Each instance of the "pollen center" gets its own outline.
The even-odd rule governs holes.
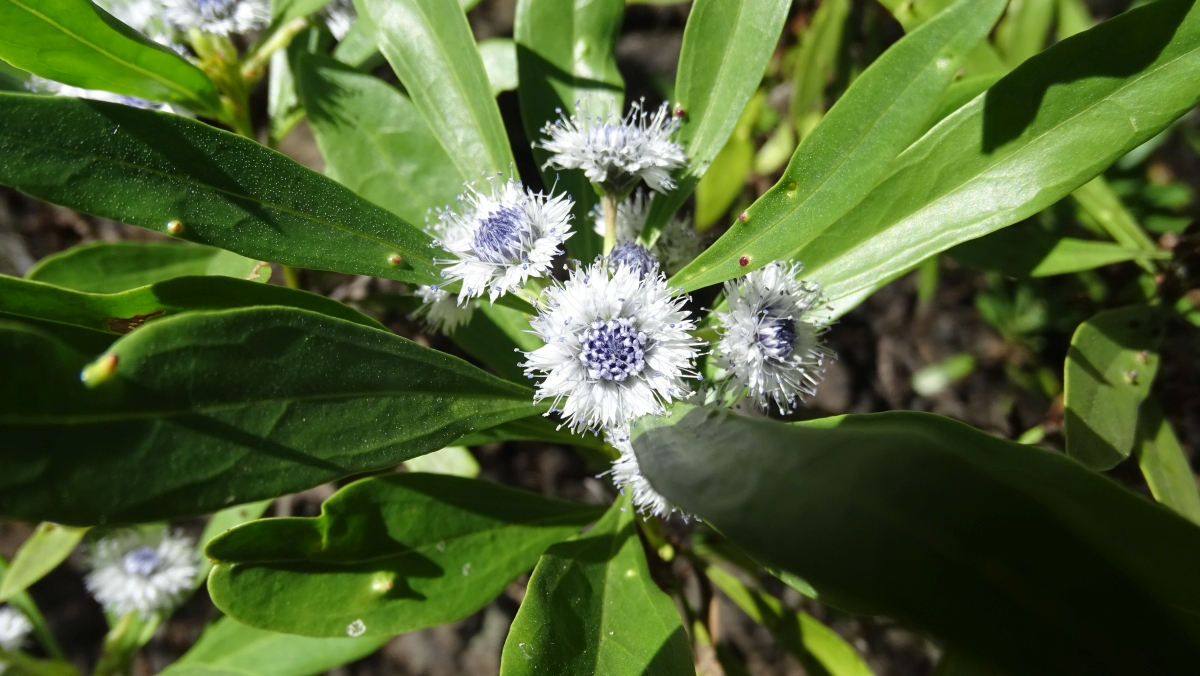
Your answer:
[[[523,236],[528,228],[528,218],[521,209],[510,206],[503,206],[482,218],[472,240],[472,250],[483,261],[497,265],[517,262],[522,258],[523,248]]]
[[[769,356],[780,360],[785,359],[793,352],[797,336],[795,320],[789,318],[773,317],[767,316],[759,323],[758,332],[758,343],[762,350]]]
[[[610,260],[617,266],[626,266],[636,273],[639,278],[643,278],[657,268],[658,263],[651,253],[644,247],[634,242],[625,242],[615,246],[610,254]]]
[[[149,576],[157,570],[163,561],[156,549],[146,546],[142,546],[127,553],[123,559],[123,566],[126,572],[132,575]]]
[[[598,319],[580,335],[581,348],[580,359],[592,378],[621,382],[627,378],[641,373],[645,366],[644,351],[647,340],[645,333],[637,331],[628,319],[620,318],[606,321]]]

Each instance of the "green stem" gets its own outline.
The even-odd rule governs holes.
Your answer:
[[[615,195],[605,194],[602,197],[602,205],[605,221],[605,232],[603,250],[603,254],[607,256],[616,245],[617,233],[618,200]]]
[[[245,59],[241,68],[241,77],[247,82],[252,84],[258,81],[264,73],[272,55],[280,49],[286,48],[291,42],[295,36],[307,27],[308,21],[306,17],[296,17],[283,25],[263,43],[259,47],[256,51]]]
[[[289,288],[298,290],[302,290],[298,269],[291,266],[285,265],[281,265],[282,270],[283,272],[285,285]]]

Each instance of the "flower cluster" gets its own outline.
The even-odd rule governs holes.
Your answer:
[[[268,24],[271,18],[270,5],[267,0],[161,0],[163,17],[169,25],[179,31],[186,32],[193,30],[219,36],[225,36],[248,33],[262,28]]]
[[[85,579],[87,588],[106,611],[119,616],[136,611],[144,618],[173,608],[192,590],[199,569],[197,553],[189,539],[170,534],[164,527],[150,531],[125,531],[106,536],[95,543],[90,553],[91,571]]]
[[[819,286],[799,279],[799,263],[775,263],[725,284],[726,309],[715,313],[716,330],[699,331],[688,305],[691,298],[666,280],[703,253],[704,243],[682,218],[672,218],[655,232],[645,229],[654,193],[635,189],[640,181],[659,193],[674,189],[672,175],[688,161],[682,147],[670,139],[678,124],[665,104],[650,116],[638,102],[624,118],[563,117],[545,127],[540,147],[552,153],[546,167],[582,170],[603,198],[591,214],[595,231],[605,237],[605,254],[590,264],[564,265],[565,278],[552,279],[553,262],[563,255],[563,244],[571,235],[572,202],[566,195],[535,194],[516,180],[492,180],[485,188],[468,187],[454,208],[443,209],[428,230],[452,257],[439,261],[446,286],[423,286],[415,291],[424,303],[417,312],[429,325],[448,333],[470,321],[474,301],[486,292],[491,302],[517,290],[537,309],[529,324],[543,345],[525,353],[524,374],[538,383],[533,402],[550,401],[553,413],[572,431],[602,433],[619,455],[608,474],[639,510],[664,517],[676,510],[642,475],[630,438],[638,417],[666,414],[668,405],[694,395],[693,385],[703,381],[696,364],[707,342],[697,336],[718,335],[709,365],[713,396],[730,403],[747,397],[759,405],[789,411],[815,390],[831,353],[820,343],[825,324]]]

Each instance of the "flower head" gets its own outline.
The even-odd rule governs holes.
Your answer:
[[[323,10],[326,25],[334,38],[340,41],[344,38],[358,18],[356,10],[351,0],[333,0]]]
[[[0,649],[7,651],[15,651],[22,647],[32,629],[32,624],[21,612],[9,605],[2,605],[0,609]],[[3,663],[0,663],[0,672],[3,671]]]
[[[820,306],[823,301],[819,285],[799,280],[802,264],[777,261],[741,278],[726,282],[724,289],[729,311],[716,313],[721,325],[721,337],[714,352],[718,362],[728,373],[727,390],[745,390],[751,399],[764,409],[772,400],[780,410],[792,410],[805,396],[814,395],[824,373],[824,362],[833,355],[820,341],[827,323],[820,315]]]
[[[469,298],[481,296],[486,289],[492,302],[501,295],[521,286],[531,277],[545,276],[555,257],[560,254],[562,243],[573,234],[570,225],[573,203],[567,195],[549,196],[529,191],[520,181],[510,180],[501,182],[491,181],[487,193],[470,188],[459,199],[460,211],[445,210],[439,216],[440,245],[457,257],[441,274],[449,281],[463,281],[457,302],[461,305]]]
[[[144,617],[175,607],[191,591],[198,569],[197,555],[189,538],[169,534],[164,527],[150,532],[126,531],[107,536],[95,543],[90,554],[91,571],[84,580],[88,589],[107,611],[120,615],[136,610]]]
[[[618,118],[611,114],[606,117],[564,117],[561,112],[559,120],[546,124],[542,131],[547,137],[539,146],[553,154],[545,165],[561,169],[582,169],[590,182],[601,187],[606,194],[624,196],[641,179],[656,191],[663,192],[675,188],[670,172],[684,165],[686,156],[681,145],[668,139],[680,124],[670,113],[666,102],[652,115],[645,112],[640,101],[634,103],[624,118]]]
[[[657,273],[659,265],[657,259],[643,246],[633,241],[626,241],[615,246],[609,255],[609,260],[612,265],[628,267],[642,277]]]
[[[475,301],[470,301],[464,306],[459,305],[454,295],[437,286],[419,286],[416,291],[416,295],[420,297],[423,304],[413,312],[413,317],[423,318],[427,326],[432,329],[450,335],[458,328],[469,323],[473,315],[475,307]]]
[[[173,27],[184,32],[194,29],[204,33],[222,36],[247,33],[263,27],[272,19],[268,0],[162,0],[164,20]]]
[[[703,243],[685,219],[676,216],[670,219],[647,250],[667,275],[673,275],[697,257],[704,249]],[[653,199],[652,194],[639,188],[617,206],[617,243],[631,242],[639,238],[645,226]],[[597,204],[591,211],[594,231],[601,236],[605,236],[605,221],[601,205]]]
[[[620,452],[620,457],[613,462],[610,474],[613,484],[620,490],[630,490],[632,504],[640,512],[666,518],[677,509],[652,487],[642,473],[628,434],[622,429],[606,431],[605,440]]]
[[[546,289],[536,318],[530,322],[535,333],[547,344],[526,355],[525,370],[527,377],[542,376],[534,401],[552,399],[573,431],[623,427],[642,415],[665,413],[664,404],[690,394],[683,380],[696,376],[692,366],[701,342],[689,335],[694,326],[683,306],[687,297],[675,296],[661,275],[640,276],[628,266],[611,266],[602,261],[585,268],[575,268],[566,282]]]

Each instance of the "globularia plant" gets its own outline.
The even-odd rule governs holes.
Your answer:
[[[1073,1],[882,0],[908,33],[858,73],[827,112],[819,104],[850,0],[824,0],[796,53],[792,118],[777,132],[783,176],[714,239],[691,228],[686,201],[698,189],[697,225],[731,208],[746,172],[733,159],[792,0],[694,0],[669,103],[626,101],[613,53],[623,1],[518,0],[514,41],[477,45],[457,0],[96,0],[0,0],[0,183],[53,203],[200,244],[99,245],[68,251],[42,262],[26,279],[0,276],[0,515],[43,522],[0,582],[0,663],[34,675],[71,671],[25,590],[87,538],[88,588],[107,611],[111,629],[97,673],[127,673],[137,650],[200,583],[225,614],[174,669],[258,673],[274,650],[291,655],[286,676],[314,674],[370,653],[394,635],[470,616],[531,569],[527,591],[504,647],[501,674],[691,674],[713,631],[681,575],[718,588],[769,628],[811,673],[870,674],[856,650],[810,616],[793,613],[744,580],[773,576],[842,611],[886,616],[945,645],[944,674],[1192,673],[1200,661],[1200,499],[1180,448],[1150,394],[1164,326],[1175,319],[1189,279],[1133,224],[1097,217],[1119,243],[1050,249],[1037,264],[1064,273],[1130,260],[1145,269],[1141,295],[1080,325],[1065,361],[1065,454],[997,438],[944,417],[907,411],[785,422],[822,384],[837,318],[884,285],[952,247],[993,234],[1066,198],[1115,200],[1100,173],[1165,130],[1200,101],[1200,7],[1191,0],[1155,0],[1092,28]],[[443,448],[509,440],[568,442],[604,458],[616,497],[608,507],[567,503],[473,478],[388,469]],[[485,369],[398,336],[351,306],[295,288],[295,267],[402,281],[408,310],[455,341]],[[259,519],[272,499],[352,476],[314,518]],[[514,84],[538,173],[520,175],[494,93]],[[270,148],[306,116],[325,159],[326,176],[306,169]],[[1136,452],[1156,504],[1097,474]],[[199,543],[168,530],[165,521],[213,514]],[[269,73],[269,125],[254,125],[249,93]],[[664,538],[664,522],[704,523],[705,542]],[[271,262],[282,267],[290,288],[265,284]],[[1055,6],[1062,40],[1042,51]],[[386,59],[403,90],[371,74]]]

